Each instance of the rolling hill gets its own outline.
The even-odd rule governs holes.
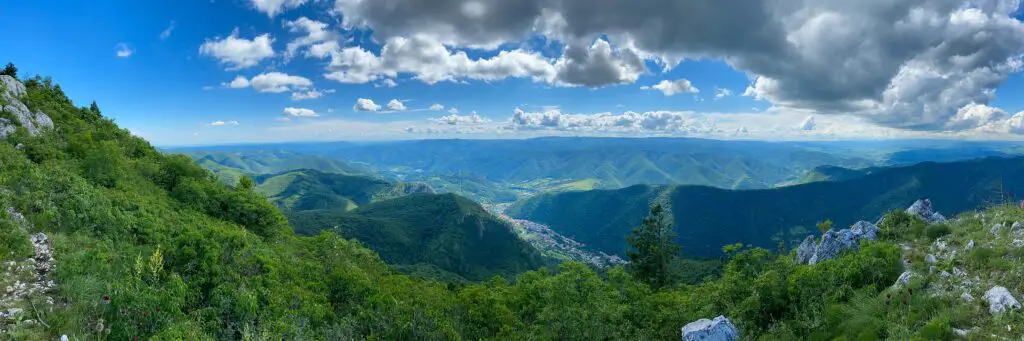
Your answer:
[[[726,190],[702,186],[659,186],[639,185],[617,190],[599,190],[540,195],[515,204],[505,212],[511,216],[546,224],[557,232],[606,252],[622,254],[626,247],[624,238],[646,213],[650,204],[656,200],[668,202],[684,253],[700,257],[718,256],[723,245],[739,243],[776,249],[780,241],[792,247],[808,234],[816,233],[815,225],[829,218],[838,226],[847,226],[859,220],[873,221],[888,210],[905,207],[922,197],[931,198],[937,210],[948,215],[974,209],[997,202],[1010,193],[1024,193],[1024,158],[992,158],[946,163],[926,162],[911,166],[880,169],[869,174],[844,181],[818,182],[772,189],[750,190]]]
[[[358,240],[377,252],[388,263],[404,266],[427,265],[472,280],[484,280],[496,275],[509,276],[541,266],[543,262],[537,250],[517,237],[507,224],[488,213],[479,205],[465,198],[452,194],[413,194],[369,204],[349,212],[333,209],[302,211],[288,214],[289,220],[299,234],[315,234],[325,231],[333,231],[345,237]]]
[[[303,169],[273,174],[267,174],[254,177],[256,191],[263,194],[279,207],[287,211],[299,211],[319,209],[337,209],[345,211],[376,201],[394,198],[414,193],[435,193],[431,187],[422,183],[391,182],[369,176],[329,173],[308,169]]]
[[[182,149],[166,149],[165,152],[174,153],[180,153],[190,156],[201,166],[211,171],[228,184],[234,184],[242,174],[270,174],[302,169],[309,169],[329,173],[356,175],[367,175],[372,173],[368,167],[333,159],[301,154],[283,149],[251,147],[234,147],[227,149],[209,147]]]

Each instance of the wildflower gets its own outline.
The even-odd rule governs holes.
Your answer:
[[[110,304],[110,302],[111,300],[109,295],[104,295],[102,298],[103,303],[106,304]]]
[[[144,311],[143,314],[144,318],[146,316],[148,316],[148,312]]]
[[[907,299],[903,299],[903,303],[904,305],[908,305],[908,303]]]
[[[912,297],[913,292],[912,288],[908,288],[908,295],[911,295]]]
[[[160,308],[156,308],[156,312],[159,313],[161,311]]]

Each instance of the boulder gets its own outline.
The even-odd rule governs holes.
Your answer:
[[[990,229],[990,233],[994,235],[998,235],[1003,228],[1004,227],[1002,223],[996,223],[998,224],[994,224]]]
[[[1011,229],[1012,230],[1017,230],[1021,229],[1022,225],[1019,221],[1016,221],[1012,224]]]
[[[927,254],[925,258],[925,261],[930,264],[936,264],[937,262],[937,257],[931,254]]]
[[[13,98],[16,99],[26,94],[26,90],[23,84],[19,81],[13,77],[6,75],[0,75],[0,83],[3,83],[0,86],[3,90],[3,97],[7,102],[11,102]]]
[[[900,287],[908,284],[911,279],[918,276],[917,275],[917,274],[912,271],[904,271],[899,277],[894,285],[895,286]]]
[[[965,247],[965,251],[970,251],[974,248],[975,244],[974,240],[973,239],[969,241]]]
[[[798,263],[803,264],[808,263],[813,256],[815,251],[816,245],[816,241],[814,235],[809,235],[799,246],[797,249],[797,259]]]
[[[850,228],[837,231],[829,230],[822,236],[821,240],[817,245],[813,256],[808,260],[808,264],[815,264],[818,262],[833,258],[837,256],[844,251],[857,248],[862,240],[873,240],[877,239],[878,226],[865,221],[859,221]]]
[[[994,315],[1000,314],[1008,310],[1014,309],[1018,309],[1022,306],[1020,304],[1005,287],[1000,286],[996,286],[986,291],[983,298],[988,304],[990,313]]]
[[[717,316],[714,320],[702,319],[689,323],[681,329],[682,341],[730,341],[739,340],[739,332],[737,328],[729,322],[729,320],[723,316]]]
[[[967,302],[971,302],[974,301],[974,297],[969,293],[967,292],[963,292],[960,297],[963,300]]]
[[[0,118],[0,139],[4,139],[15,132],[16,126],[9,120],[5,118]]]
[[[9,116],[13,117],[13,121],[6,119],[0,120],[0,138],[5,138],[11,134],[15,129],[17,124],[23,127],[33,136],[38,134],[44,129],[52,129],[54,124],[51,118],[42,112],[33,113],[18,99],[26,93],[24,85],[16,79],[10,76],[2,75],[0,79],[3,89],[2,95],[4,104],[0,109]]]
[[[934,211],[930,199],[921,199],[913,203],[910,207],[906,209],[906,213],[913,215],[929,223],[938,223],[945,222],[946,218],[940,214]]]

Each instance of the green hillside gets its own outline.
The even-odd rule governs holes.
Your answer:
[[[1024,158],[993,158],[947,163],[922,163],[912,166],[881,169],[864,176],[845,181],[820,182],[770,189],[737,191],[698,186],[635,186],[618,190],[601,190],[540,195],[513,205],[507,212],[511,216],[546,224],[556,231],[605,252],[622,254],[626,246],[623,238],[645,213],[648,206],[659,195],[669,202],[684,253],[695,256],[708,257],[720,255],[721,246],[737,242],[775,249],[780,241],[791,247],[813,232],[817,223],[830,219],[838,226],[847,226],[859,220],[875,221],[882,212],[906,206],[923,197],[931,198],[940,212],[948,215],[978,208],[1001,200],[1002,196],[1012,193],[1024,193]]]
[[[335,209],[346,211],[376,201],[399,197],[413,193],[433,193],[433,189],[421,183],[395,183],[367,176],[326,173],[314,170],[303,169],[274,174],[259,175],[254,177],[256,191],[264,195],[279,207],[287,211],[298,211],[322,209]]]
[[[317,234],[324,230],[334,231],[347,238],[353,238],[362,242],[377,252],[383,259],[392,264],[403,265],[428,264],[471,280],[482,280],[498,275],[510,277],[520,272],[536,268],[542,265],[540,254],[524,241],[520,240],[506,224],[491,215],[476,203],[453,194],[432,195],[428,194],[415,194],[373,203],[350,212],[335,210],[318,210],[290,213],[289,219],[299,234]]]
[[[460,286],[403,276],[362,245],[330,233],[307,237],[294,235],[282,215],[258,193],[243,187],[230,188],[185,156],[165,155],[102,116],[98,106],[77,108],[51,80],[36,77],[25,82],[27,93],[3,97],[4,105],[14,100],[53,119],[53,127],[31,132],[22,121],[0,121],[7,135],[0,139],[0,258],[5,267],[0,286],[13,288],[0,293],[0,336],[15,340],[176,340],[678,340],[681,326],[701,318],[728,315],[745,339],[770,340],[897,339],[944,340],[961,332],[973,339],[1019,339],[1024,310],[990,313],[983,299],[964,300],[963,292],[977,297],[996,284],[1020,298],[1024,288],[1024,264],[1017,240],[1024,234],[1008,222],[1024,221],[1024,210],[1009,205],[964,215],[946,225],[927,225],[911,217],[895,215],[884,223],[880,239],[816,265],[798,264],[793,253],[777,255],[763,249],[731,249],[720,277],[695,285],[675,284],[653,291],[620,266],[600,274],[576,262],[519,274],[513,282],[500,279]],[[437,196],[432,202],[462,213],[478,212],[477,206],[453,196],[416,195],[368,205],[349,214],[367,212],[366,220],[390,225],[385,216],[407,206],[430,206],[418,200]],[[916,272],[905,285],[892,286],[903,269]],[[432,209],[422,209],[416,219],[431,219]],[[949,196],[934,201],[942,208]],[[416,274],[436,270],[422,266]],[[471,218],[461,222],[477,228]],[[1009,226],[991,230],[993,223]],[[501,229],[470,230],[479,233]]]
[[[878,170],[877,168],[852,169],[827,165],[816,167],[808,171],[798,179],[780,184],[779,187],[826,181],[844,181],[860,177],[869,174],[873,171]]]

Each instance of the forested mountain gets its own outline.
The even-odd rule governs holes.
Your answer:
[[[283,149],[251,147],[236,147],[227,151],[216,148],[208,147],[196,149],[170,149],[164,151],[172,153],[182,153],[191,157],[201,166],[211,171],[229,184],[234,184],[242,174],[270,174],[302,169],[307,169],[330,173],[353,175],[367,175],[371,173],[367,166],[355,164],[333,159],[300,154]]]
[[[945,214],[954,214],[996,203],[1015,193],[1024,193],[1024,158],[992,158],[946,163],[926,162],[911,166],[880,169],[863,176],[844,181],[818,182],[763,190],[729,190],[700,186],[635,186],[617,190],[599,190],[540,195],[513,205],[507,212],[511,216],[547,224],[558,232],[606,252],[622,254],[626,248],[624,238],[644,215],[653,201],[666,202],[670,208],[683,252],[692,256],[709,257],[718,256],[723,245],[739,242],[761,247],[776,248],[781,241],[791,248],[809,234],[816,232],[815,225],[830,218],[838,226],[848,226],[859,220],[875,221],[881,213],[896,208],[905,207],[922,197],[932,198],[937,210]]]
[[[397,183],[362,175],[350,175],[334,173],[325,173],[317,170],[303,169],[273,174],[258,175],[254,177],[256,191],[263,194],[279,207],[287,211],[300,211],[318,209],[332,209],[347,211],[372,202],[394,198],[414,193],[434,193],[433,189],[422,183]]]
[[[453,194],[413,194],[406,196],[373,203],[349,212],[336,209],[325,209],[288,213],[289,219],[298,233],[314,235],[324,231],[334,231],[345,237],[356,239],[373,249],[388,263],[407,266],[429,266],[472,280],[484,280],[496,275],[511,277],[521,272],[537,268],[542,265],[541,256],[533,247],[518,238],[506,223],[495,218],[476,203]]]

